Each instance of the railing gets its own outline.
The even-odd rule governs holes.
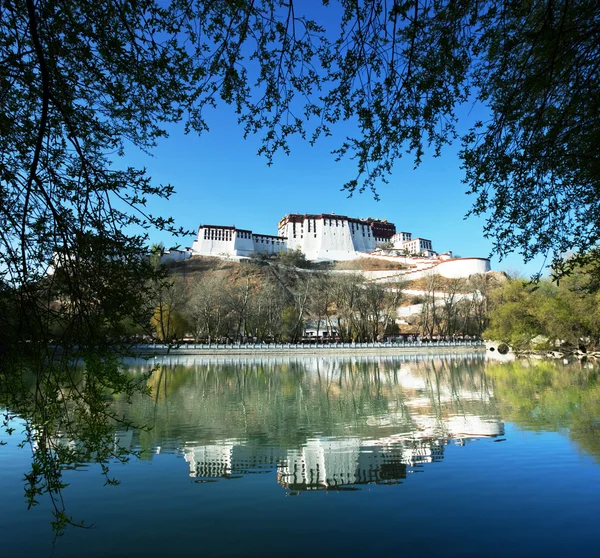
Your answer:
[[[156,351],[168,350],[177,351],[195,350],[208,351],[232,350],[253,351],[309,350],[360,349],[386,349],[419,348],[464,347],[483,347],[485,342],[478,340],[450,340],[446,341],[412,341],[383,343],[385,342],[365,343],[251,343],[227,344],[220,343],[200,344],[186,344],[170,346],[163,344],[142,344],[135,347],[141,350]]]

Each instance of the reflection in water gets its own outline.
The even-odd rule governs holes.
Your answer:
[[[535,363],[488,364],[480,355],[446,357],[426,355],[376,358],[285,357],[165,359],[127,363],[135,379],[147,383],[151,394],[138,394],[131,403],[118,397],[110,403],[118,417],[147,428],[127,429],[118,426],[97,444],[64,433],[41,436],[53,449],[64,447],[91,459],[71,460],[65,475],[68,514],[99,526],[97,530],[74,532],[60,540],[68,556],[80,556],[83,543],[89,556],[169,554],[175,541],[182,552],[197,553],[200,538],[206,555],[311,555],[318,540],[320,554],[349,556],[397,552],[399,536],[406,551],[422,555],[423,541],[432,541],[448,555],[577,554],[597,545],[597,515],[588,512],[597,505],[600,470],[585,454],[600,459],[600,384],[597,371],[577,364]],[[28,466],[26,452],[13,444],[0,449],[0,510],[9,538],[2,538],[6,555],[42,555],[43,530],[35,522],[36,512],[26,513],[19,482]],[[107,490],[98,475],[81,473],[81,469],[98,470],[108,465],[122,485]],[[141,455],[120,469],[103,456],[120,452],[120,446]],[[44,425],[20,411],[19,430],[26,422],[43,431]],[[83,423],[75,430],[85,433],[87,415],[72,415]],[[43,471],[40,476],[65,469],[65,462]],[[490,538],[490,525],[503,536]],[[483,438],[507,443],[486,443]],[[529,436],[528,429],[543,433]],[[274,516],[285,521],[266,521]]]
[[[585,360],[566,366],[556,361],[523,361],[501,364],[489,364],[486,368],[486,373],[494,383],[501,414],[505,420],[514,422],[524,429],[540,431],[545,430],[566,432],[571,440],[575,442],[580,451],[593,457],[600,463],[600,380],[597,366],[589,363]]]
[[[441,357],[332,358],[328,357],[262,358],[201,358],[161,362],[149,379],[153,399],[139,397],[131,408],[124,405],[122,409],[134,422],[152,425],[150,432],[140,432],[135,441],[148,450],[181,452],[189,465],[190,476],[199,482],[275,470],[277,481],[291,491],[325,489],[352,489],[367,483],[397,483],[426,464],[443,460],[445,446],[452,440],[462,445],[474,438],[502,436],[505,429],[499,417],[491,385],[483,371],[482,356],[474,355],[460,360]],[[151,370],[149,363],[131,365],[135,373]]]

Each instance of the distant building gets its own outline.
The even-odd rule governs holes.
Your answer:
[[[490,271],[489,258],[464,258],[459,260],[453,257],[451,252],[440,255],[433,250],[432,241],[421,237],[413,238],[412,233],[405,231],[397,232],[395,224],[384,219],[356,218],[341,215],[323,214],[288,214],[278,222],[278,235],[257,234],[248,229],[239,229],[234,226],[212,225],[200,225],[197,236],[187,254],[174,250],[164,254],[164,260],[180,260],[193,255],[244,258],[259,254],[273,255],[292,250],[300,250],[309,261],[345,261],[370,256],[412,266],[411,274],[435,268],[436,272],[448,277],[467,277],[473,274]],[[384,250],[374,253],[378,247]]]
[[[398,245],[407,241],[411,240],[412,236],[412,233],[408,232],[399,232],[392,236],[391,241],[394,245]]]
[[[360,219],[334,214],[289,214],[279,221],[278,229],[280,236],[286,237],[288,250],[300,249],[310,261],[325,261],[332,260],[337,261],[354,259],[360,257],[361,252],[372,252],[379,243],[389,242],[396,232],[395,225],[384,220],[374,219]]]
[[[338,330],[326,320],[321,320],[317,322],[309,322],[305,324],[304,331],[304,336],[306,339],[323,340],[336,339],[338,336]]]
[[[160,264],[166,264],[170,262],[179,261],[185,260],[191,258],[191,253],[190,248],[183,250],[172,248],[171,249],[163,250],[160,257]]]
[[[197,238],[193,243],[191,249],[192,255],[216,256],[249,256],[262,253],[275,254],[286,250],[286,239],[282,237],[262,234],[255,234],[245,229],[238,229],[233,226],[201,225],[198,230]]]
[[[393,247],[402,250],[410,254],[416,254],[423,255],[426,257],[431,257],[437,255],[433,250],[431,240],[420,238],[412,239],[410,233],[400,233],[403,235],[409,235],[409,239],[403,240],[397,239]]]

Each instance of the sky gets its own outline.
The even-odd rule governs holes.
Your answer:
[[[351,160],[336,161],[330,152],[343,138],[327,138],[313,147],[300,139],[291,142],[291,155],[278,154],[270,167],[266,158],[256,155],[261,141],[256,137],[244,138],[235,116],[228,107],[222,107],[210,116],[210,130],[199,137],[195,134],[186,135],[180,125],[169,127],[170,137],[160,142],[150,156],[140,153],[129,153],[125,158],[125,164],[146,167],[155,184],[172,184],[177,192],[169,200],[149,204],[150,211],[156,214],[175,217],[178,226],[195,232],[201,224],[230,225],[265,234],[277,234],[277,222],[288,213],[334,213],[341,215],[387,219],[395,224],[398,231],[407,231],[418,237],[431,239],[434,251],[442,252],[451,251],[460,257],[489,257],[492,250],[492,241],[483,237],[484,219],[474,217],[464,218],[474,199],[466,194],[456,146],[445,147],[440,157],[426,156],[416,170],[410,157],[397,161],[388,184],[380,184],[377,190],[381,200],[376,201],[370,191],[350,197],[341,188],[345,181],[355,176],[355,167]],[[492,269],[531,275],[543,269],[544,261],[541,257],[527,264],[516,253],[500,261],[492,254],[491,261]],[[163,242],[165,246],[191,246],[194,234],[178,239],[156,232],[151,235],[151,242]]]

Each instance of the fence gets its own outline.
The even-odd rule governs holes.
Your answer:
[[[187,344],[170,346],[163,344],[147,344],[137,345],[136,348],[141,350],[156,351],[170,350],[175,351],[181,350],[208,351],[230,350],[241,351],[267,351],[324,350],[347,349],[357,350],[368,349],[387,349],[420,348],[463,347],[485,347],[484,342],[479,340],[450,340],[446,341],[427,341],[395,342],[385,343],[381,342],[369,343],[300,343],[296,344],[290,343],[251,343],[229,344],[218,343],[204,344]]]

